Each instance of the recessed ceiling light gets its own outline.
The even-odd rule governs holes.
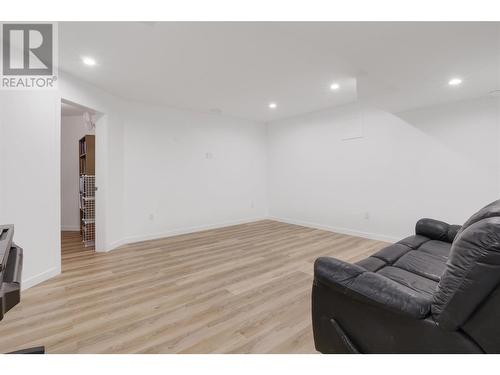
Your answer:
[[[460,85],[462,83],[462,79],[458,78],[455,78],[451,79],[448,83],[449,85],[454,86]]]
[[[334,91],[339,89],[340,87],[341,86],[337,83],[333,83],[330,85],[330,89]]]
[[[269,103],[268,107],[271,109],[275,109],[277,108],[277,104],[273,102]]]
[[[94,58],[90,57],[83,57],[82,60],[85,65],[91,66],[95,66],[96,64],[96,60]]]

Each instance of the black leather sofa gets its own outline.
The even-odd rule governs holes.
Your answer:
[[[327,257],[318,258],[315,263],[312,297],[312,313],[315,348],[322,353],[500,353],[500,199],[485,207],[469,218],[462,227],[430,219],[420,219],[416,225],[416,234],[383,249],[372,256],[354,264]]]

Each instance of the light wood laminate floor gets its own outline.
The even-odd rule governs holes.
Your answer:
[[[62,232],[62,274],[23,292],[21,303],[11,310],[0,324],[0,353],[30,346],[45,345],[48,353],[314,353],[310,309],[313,263],[318,256],[332,256],[352,262],[366,257],[387,244],[380,242],[267,220],[128,245],[107,253],[97,253],[83,247],[78,232]]]

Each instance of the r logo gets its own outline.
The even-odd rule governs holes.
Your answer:
[[[4,76],[44,76],[53,74],[53,24],[3,24],[3,73]]]

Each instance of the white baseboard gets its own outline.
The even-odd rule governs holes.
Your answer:
[[[60,274],[62,272],[61,271],[60,267],[54,267],[39,274],[22,281],[22,284],[21,289],[24,290],[32,287],[40,283]]]
[[[249,223],[257,221],[270,219],[266,216],[260,216],[256,217],[247,219],[237,220],[205,225],[176,229],[154,234],[132,236],[119,240],[113,242],[106,247],[106,252],[127,244],[170,237],[184,234],[188,234],[208,230]]]
[[[298,225],[327,231],[332,232],[343,234],[386,242],[394,243],[398,241],[402,238],[367,232],[364,232],[347,228],[336,227],[315,223],[310,222],[270,216],[268,219],[290,224]]]
[[[77,225],[70,225],[66,226],[64,225],[62,226],[61,227],[61,231],[79,231],[80,229],[81,228]]]
[[[97,249],[96,247],[96,252],[107,252],[118,248],[128,243],[125,239],[120,239],[122,240],[113,241],[112,243],[105,245],[107,246],[103,249]]]

